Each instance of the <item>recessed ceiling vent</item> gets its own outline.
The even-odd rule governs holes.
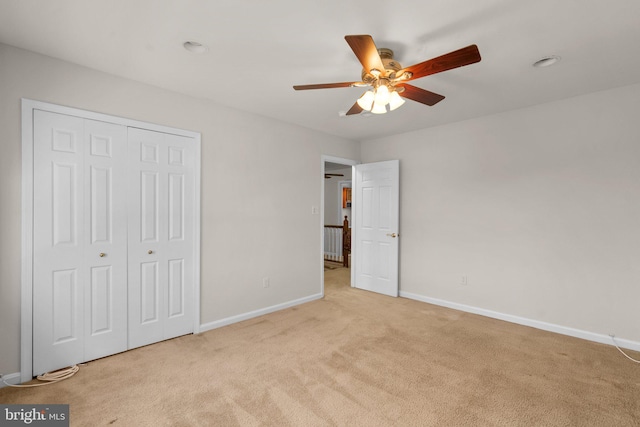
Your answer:
[[[561,58],[558,56],[553,55],[541,59],[533,63],[533,67],[540,68],[548,67],[557,63]]]
[[[194,41],[187,41],[183,43],[183,47],[188,51],[193,53],[200,54],[204,53],[208,50],[207,46],[198,42]]]

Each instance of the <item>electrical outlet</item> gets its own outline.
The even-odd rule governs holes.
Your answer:
[[[461,285],[466,285],[464,286],[468,285],[468,276],[464,275],[462,276],[461,277]]]
[[[263,280],[263,288],[268,288],[270,285],[270,281],[269,277],[264,277]]]

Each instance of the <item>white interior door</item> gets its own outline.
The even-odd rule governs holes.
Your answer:
[[[65,115],[35,110],[34,116],[33,305],[33,373],[38,374],[126,350],[126,288],[126,205],[124,176],[116,164],[126,157],[126,129],[122,126],[108,124]]]
[[[127,350],[127,221],[126,174],[127,134],[125,126],[85,119],[85,178],[84,253],[84,268],[88,269],[88,275],[84,301],[85,343],[85,361],[92,360]]]
[[[129,347],[132,348],[193,332],[193,297],[194,227],[192,211],[194,192],[194,144],[192,138],[139,129],[129,128],[129,180],[131,189],[129,199]]]
[[[353,264],[355,287],[395,297],[398,297],[399,196],[399,160],[354,165],[353,211],[354,219],[352,234],[353,254],[356,258]]]
[[[21,355],[21,379],[27,381],[36,375],[172,337],[198,331],[199,309],[199,169],[200,136],[196,133],[30,100],[22,100],[23,132],[23,225]],[[160,322],[156,329],[135,328],[136,318],[138,324]],[[135,141],[129,145],[129,130]],[[134,337],[131,346],[128,339],[131,332]]]

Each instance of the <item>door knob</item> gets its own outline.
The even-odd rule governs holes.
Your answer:
[[[100,253],[99,256],[101,257],[103,257],[107,254],[105,253]]]
[[[154,252],[152,250],[148,250],[148,254],[152,254]]]
[[[395,233],[387,233],[386,235],[391,237],[394,238],[398,235]]]

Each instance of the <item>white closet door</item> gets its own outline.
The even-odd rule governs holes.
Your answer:
[[[83,249],[82,225],[84,194],[82,186],[84,149],[83,142],[84,127],[82,119],[50,113],[34,111],[34,207],[33,308],[33,371],[36,375],[84,361],[84,321],[83,317],[84,289],[87,273],[82,267]]]
[[[127,221],[126,174],[127,136],[126,127],[103,122],[86,120],[85,125],[85,207],[84,224],[85,236],[84,265],[88,270],[87,284],[85,292],[85,360],[91,360],[127,350]]]
[[[34,185],[33,280],[33,374],[40,374],[126,349],[126,315],[122,321],[122,306],[126,307],[126,227],[124,174],[113,165],[117,162],[122,162],[126,153],[126,131],[124,127],[85,120],[75,117],[40,111],[34,111]]]
[[[193,265],[194,259],[192,210],[188,207],[193,206],[194,170],[194,143],[192,138],[178,136],[129,127],[129,181],[130,185],[129,214],[129,347],[132,348],[193,332]]]

